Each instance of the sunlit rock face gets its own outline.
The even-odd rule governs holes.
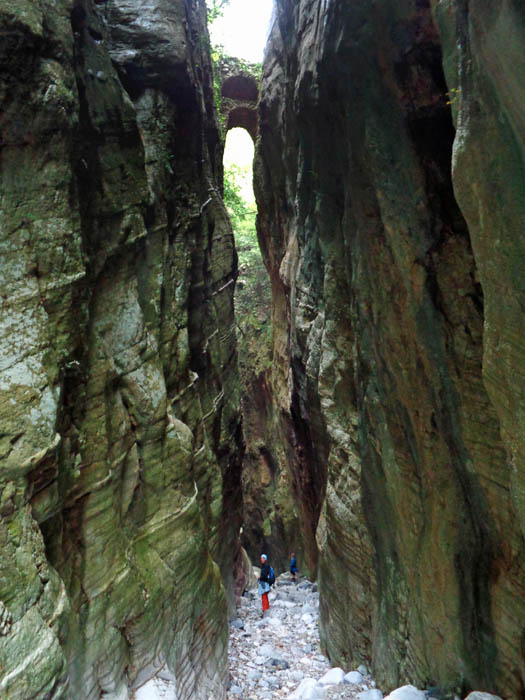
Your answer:
[[[1,287],[0,516],[0,696],[24,699],[31,697],[124,698],[165,663],[175,673],[179,698],[225,697],[228,597],[233,597],[233,559],[239,558],[241,434],[232,301],[236,261],[231,228],[216,188],[214,157],[219,143],[214,114],[204,2],[108,0],[15,0],[0,7],[0,147]]]
[[[279,0],[263,73],[256,175],[260,238],[272,282],[274,335],[271,391],[290,449],[290,479],[298,500],[311,568],[319,565],[322,641],[333,662],[351,668],[362,662],[371,665],[382,687],[395,687],[403,681],[452,688],[480,687],[511,698],[524,694],[523,639],[524,602],[523,483],[523,261],[524,182],[523,157],[523,10],[519,2],[491,8],[484,2],[432,3],[403,0],[353,3]]]

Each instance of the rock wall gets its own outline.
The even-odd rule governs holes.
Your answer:
[[[246,450],[243,461],[242,481],[243,493],[243,519],[242,542],[252,561],[257,565],[261,553],[266,552],[277,574],[288,570],[291,551],[296,551],[302,575],[309,575],[308,564],[303,556],[304,544],[298,504],[293,492],[290,472],[287,465],[293,457],[285,436],[280,435],[279,415],[274,412],[269,372],[265,371],[252,377],[247,373],[246,390],[242,397],[243,427],[246,443]]]
[[[271,382],[271,311],[272,301],[268,274],[263,262],[257,240],[254,216],[251,236],[235,231],[239,261],[239,273],[234,300],[236,316],[243,427],[245,446],[242,469],[243,521],[241,541],[254,565],[260,564],[260,553],[267,553],[275,570],[281,572],[288,569],[290,550],[296,550],[304,573],[303,543],[296,502],[290,489],[290,474],[287,466],[290,449],[286,436],[282,436],[279,415],[274,411]]]
[[[231,227],[216,188],[220,147],[214,112],[204,1],[164,0],[15,0],[0,4],[0,217],[1,223],[0,526],[0,696],[9,698],[80,697],[87,700],[103,696],[123,698],[166,663],[175,675],[179,699],[225,697],[227,641],[227,600],[233,597],[232,572],[241,521],[240,464],[242,446],[232,302],[236,263]]]
[[[523,440],[523,223],[525,219],[523,143],[523,7],[517,2],[394,0],[354,3],[278,0],[263,73],[256,175],[259,237],[272,282],[274,335],[271,393],[290,452],[290,479],[299,504],[310,567],[320,573],[322,641],[332,661],[346,666],[371,665],[382,687],[394,687],[408,680],[421,687],[437,685],[453,690],[477,687],[510,698],[525,698],[524,635]]]

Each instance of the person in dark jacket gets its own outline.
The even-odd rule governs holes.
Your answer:
[[[262,554],[260,558],[261,564],[261,572],[258,581],[258,591],[261,596],[263,613],[270,608],[269,604],[268,595],[270,589],[270,583],[269,583],[271,575],[270,567],[268,563],[268,558],[266,554]]]
[[[292,581],[296,582],[296,575],[298,571],[297,563],[295,553],[291,551],[290,572],[292,577]]]

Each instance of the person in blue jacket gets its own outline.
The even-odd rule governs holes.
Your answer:
[[[269,564],[267,562],[268,558],[266,554],[261,554],[260,560],[261,562],[261,572],[258,581],[258,591],[261,596],[263,614],[270,607],[269,605],[268,594],[271,588],[269,581],[270,581],[271,572]]]
[[[292,581],[296,582],[296,575],[298,571],[297,563],[295,553],[291,551],[290,572],[292,576]]]

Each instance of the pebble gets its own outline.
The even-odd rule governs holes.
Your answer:
[[[344,676],[344,682],[348,684],[359,684],[363,682],[363,675],[358,671],[351,671]]]
[[[371,690],[364,691],[357,694],[357,700],[383,700],[383,695],[381,691],[377,689],[369,689]]]
[[[405,685],[391,692],[384,700],[427,700],[424,692],[419,690],[411,685]]]

